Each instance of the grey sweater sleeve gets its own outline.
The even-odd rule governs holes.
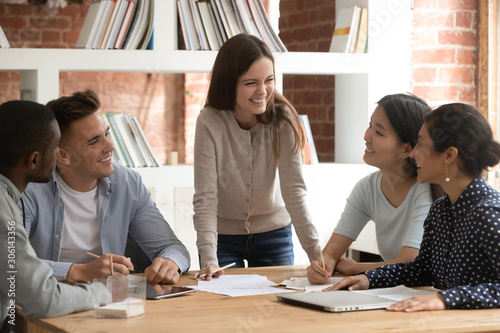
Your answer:
[[[21,216],[18,209],[13,200],[0,188],[0,253],[4,253],[0,260],[0,297],[2,306],[0,318],[2,322],[9,315],[9,307],[14,303],[20,306],[24,315],[31,317],[49,317],[62,315],[74,312],[92,309],[95,303],[101,305],[110,301],[110,295],[106,287],[100,283],[91,285],[81,284],[74,286],[58,282],[54,276],[51,268],[36,257],[35,253],[29,242],[21,220]]]

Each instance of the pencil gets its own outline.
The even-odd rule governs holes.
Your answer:
[[[95,254],[90,252],[87,252],[85,253],[93,257],[97,258],[101,257]]]
[[[318,243],[318,247],[320,255],[322,266],[322,268],[325,270],[326,269],[324,259],[321,248],[321,247]]]
[[[85,253],[93,257],[97,258],[101,257],[100,256],[90,252],[87,252]],[[135,270],[129,267],[127,267],[128,270],[133,272]]]
[[[113,263],[112,257],[112,254],[110,254],[109,258],[110,264],[111,276],[115,275],[114,274]]]
[[[212,272],[213,273],[220,271],[233,266],[237,264],[234,262],[232,263],[227,265],[223,267],[217,269]],[[207,275],[207,273],[201,275],[197,278],[199,278],[203,277]]]

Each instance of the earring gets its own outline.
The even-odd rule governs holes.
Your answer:
[[[449,182],[450,180],[449,176],[448,175],[448,166],[447,168],[448,163],[448,159],[446,159],[445,162],[445,167],[446,175],[445,182]]]

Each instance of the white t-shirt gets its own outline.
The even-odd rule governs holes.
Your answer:
[[[419,249],[423,234],[423,223],[428,214],[432,201],[429,184],[414,183],[402,204],[396,208],[389,202],[383,193],[381,187],[382,173],[377,171],[360,180],[355,186],[347,200],[346,206],[336,227],[333,232],[355,240],[369,220],[373,220],[375,224],[378,249],[384,260],[392,260],[398,256],[402,246],[410,247]]]
[[[59,175],[57,175],[57,183],[61,198],[64,204],[64,220],[59,261],[64,262],[87,263],[95,259],[85,253],[87,252],[95,253],[99,255],[102,254],[100,235],[98,223],[97,198],[97,187],[88,192],[79,192],[72,189],[65,183]]]

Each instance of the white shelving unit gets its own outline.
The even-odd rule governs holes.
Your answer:
[[[363,136],[376,102],[386,94],[409,91],[410,86],[411,0],[336,0],[336,9],[357,5],[369,8],[369,54],[349,54],[318,52],[297,52],[275,53],[277,89],[282,92],[282,77],[286,74],[335,75],[335,164],[305,167],[311,175],[306,177],[308,188],[312,189],[311,200],[315,223],[319,230],[328,230],[327,234],[321,234],[323,246],[338,219],[337,215],[332,216],[331,211],[340,216],[345,204],[345,199],[351,188],[331,179],[348,179],[354,183],[366,174],[362,159],[364,148]],[[59,49],[0,49],[0,71],[20,71],[20,88],[35,91],[35,100],[42,104],[59,96],[59,72],[67,71],[178,73],[197,72],[210,72],[216,55],[216,51],[193,51],[177,50],[177,9],[175,0],[155,0],[155,19],[154,50],[93,50]],[[180,217],[171,215],[177,211],[174,193],[192,187],[192,166],[187,166],[179,169],[167,167],[156,169],[138,169],[159,199],[159,206],[182,240],[186,228],[192,231],[192,220],[188,226],[183,222],[193,212],[184,206],[185,215]],[[364,241],[357,249],[375,252],[369,242]],[[359,165],[347,167],[336,163],[353,163]],[[324,179],[319,179],[311,174],[321,174]],[[326,198],[326,202],[322,201],[316,198]],[[318,206],[316,202],[324,202]]]
[[[282,90],[282,74],[307,74],[336,75],[335,99],[336,103],[336,135],[335,158],[337,162],[350,163],[362,163],[361,157],[364,146],[363,135],[376,101],[384,95],[389,93],[409,91],[410,75],[410,31],[411,17],[410,0],[337,0],[336,9],[356,5],[369,8],[369,19],[370,25],[368,54],[347,54],[320,52],[297,52],[275,53],[277,85],[278,90]],[[43,104],[59,96],[59,72],[65,71],[158,72],[167,73],[210,72],[216,55],[216,51],[193,51],[177,50],[177,12],[175,0],[155,0],[155,21],[154,50],[136,50],[132,51],[116,50],[37,49],[0,49],[0,70],[21,71],[21,88],[35,91],[36,100]]]

